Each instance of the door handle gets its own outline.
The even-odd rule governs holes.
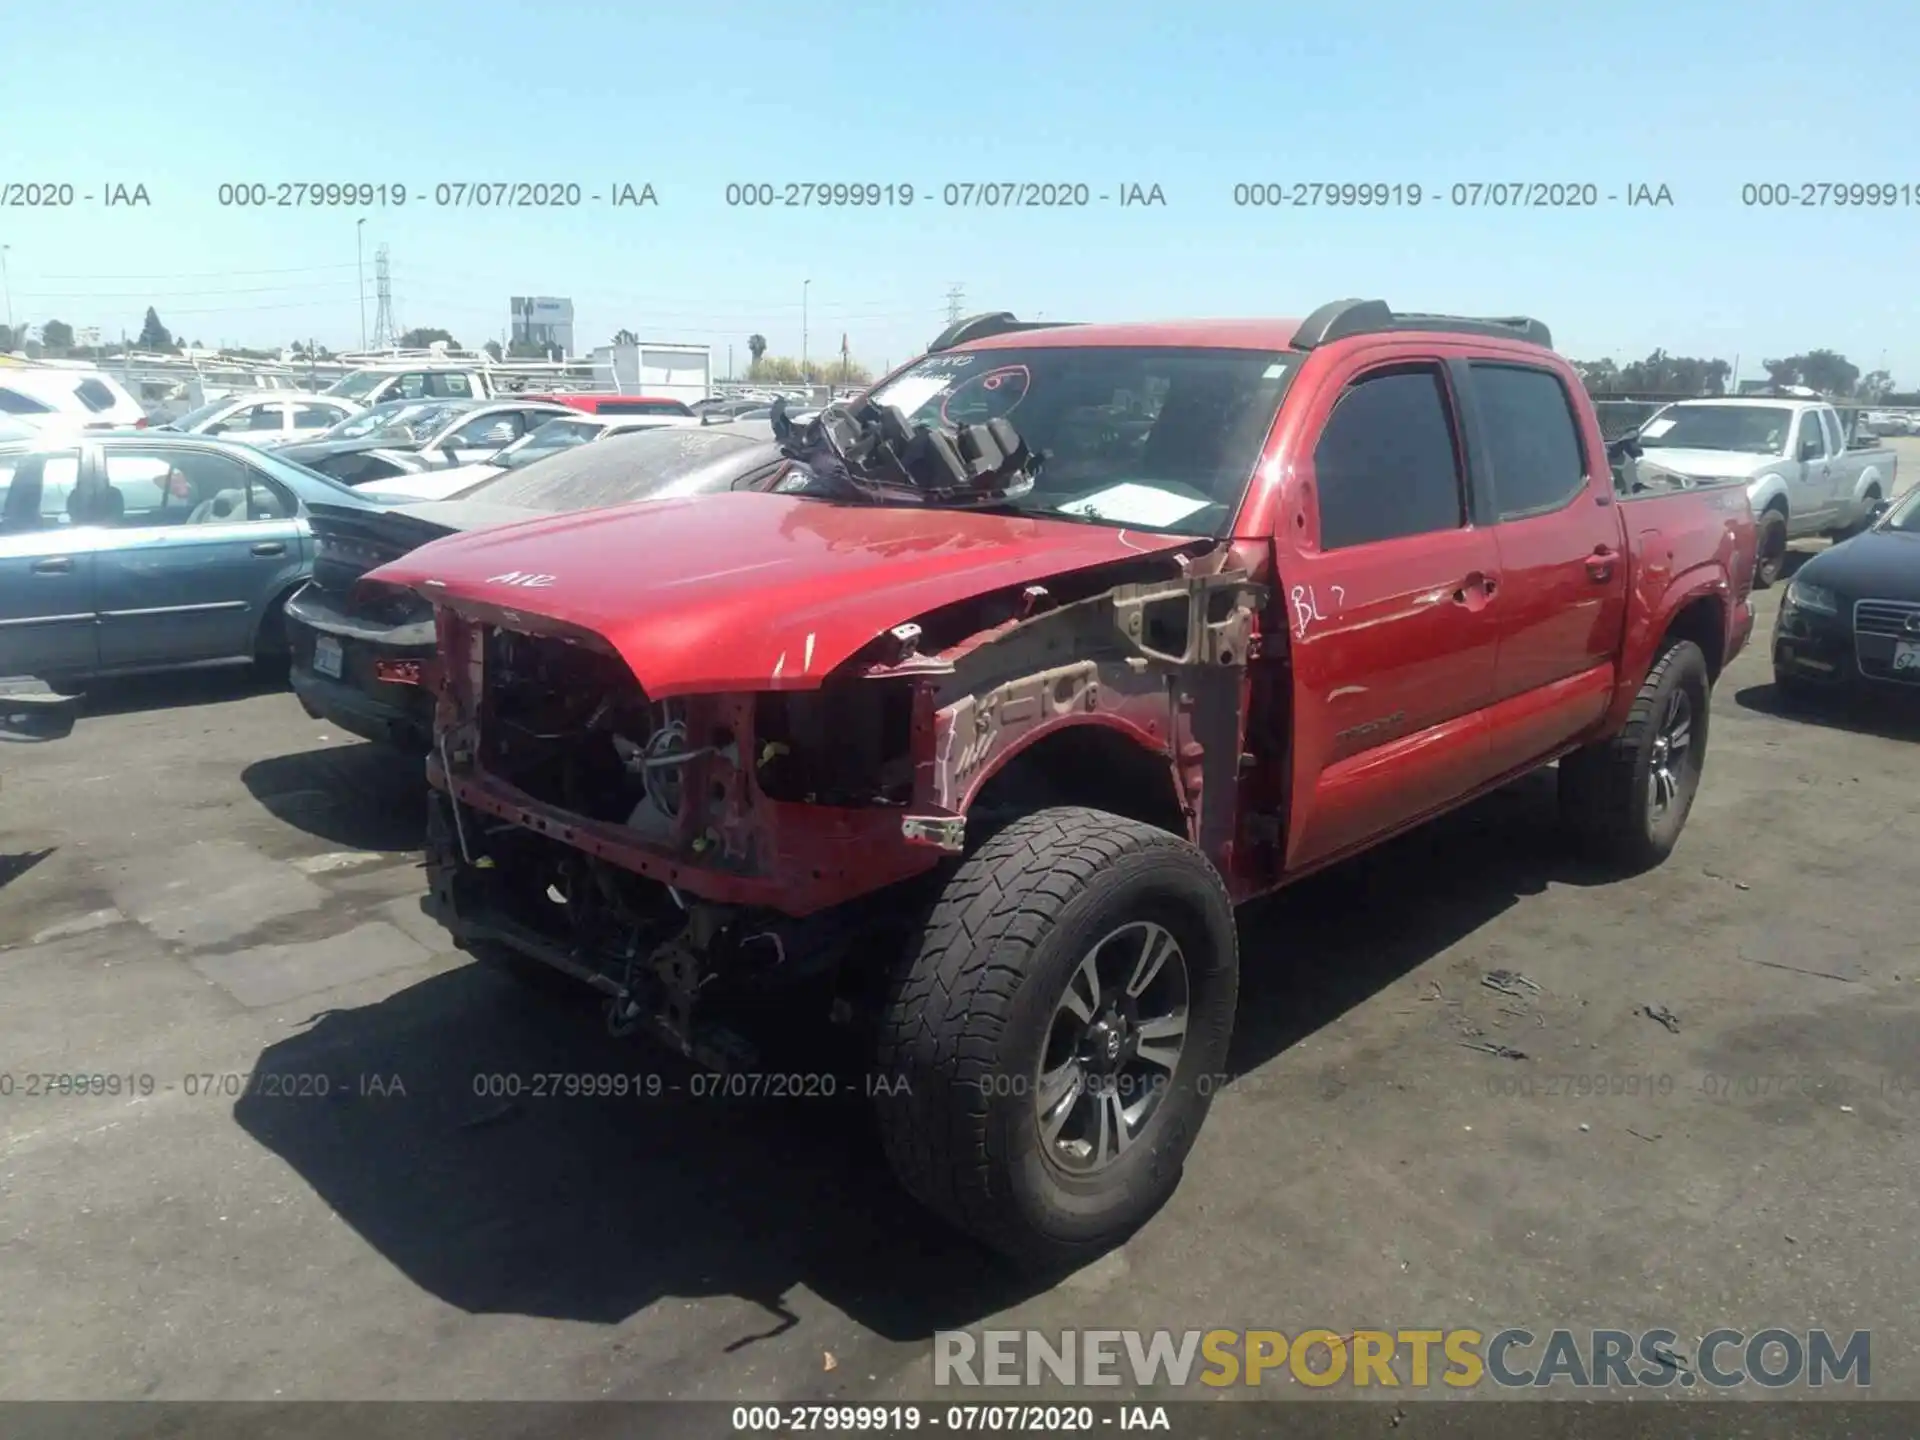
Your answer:
[[[1604,582],[1611,578],[1618,553],[1610,547],[1603,545],[1597,547],[1585,562],[1590,578],[1597,583]]]
[[[265,557],[277,557],[285,554],[286,547],[283,542],[275,541],[268,541],[255,544],[251,547],[251,553],[256,556]]]
[[[57,575],[72,574],[74,567],[73,560],[69,557],[51,557],[34,562],[30,568],[32,574],[41,575]]]
[[[1465,578],[1452,595],[1453,602],[1472,610],[1482,608],[1494,595],[1498,587],[1498,581],[1480,572],[1474,572]]]

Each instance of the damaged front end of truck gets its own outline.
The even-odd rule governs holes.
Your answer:
[[[704,1067],[753,1069],[760,1021],[793,1017],[801,995],[840,1024],[863,1024],[939,873],[1005,819],[1044,804],[1091,804],[1182,834],[1226,874],[1231,868],[1248,671],[1265,596],[1229,544],[1011,516],[987,506],[919,507],[846,495],[845,454],[870,477],[877,466],[856,448],[882,421],[855,416],[822,463],[820,422],[790,439],[798,479],[777,493],[720,495],[440,542],[379,574],[435,600],[443,673],[430,773],[430,902],[461,948],[511,966],[538,965],[600,991],[612,1032],[648,1031]],[[938,465],[1007,485],[1029,462],[1005,427],[997,436],[947,435]],[[923,443],[895,425],[879,443]]]

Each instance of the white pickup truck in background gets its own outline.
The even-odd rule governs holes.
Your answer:
[[[1817,400],[1743,397],[1688,400],[1672,403],[1648,419],[1639,432],[1643,461],[1692,480],[1746,478],[1749,499],[1759,527],[1755,588],[1766,588],[1779,578],[1789,540],[1826,535],[1842,540],[1864,529],[1895,492],[1896,452],[1865,437],[1850,445],[1851,431],[1831,404]]]

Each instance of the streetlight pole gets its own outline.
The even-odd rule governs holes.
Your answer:
[[[803,338],[802,361],[802,377],[804,382],[811,383],[808,361],[808,310],[809,290],[811,283],[810,278],[803,281]]]
[[[365,216],[356,221],[356,256],[358,279],[358,293],[360,314],[361,352],[365,353],[367,346],[366,319],[364,285],[363,230],[365,222]]]

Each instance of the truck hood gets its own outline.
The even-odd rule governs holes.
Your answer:
[[[1643,455],[1646,460],[1683,475],[1701,478],[1730,479],[1753,476],[1780,462],[1781,457],[1706,449],[1674,448],[1643,444]]]
[[[996,590],[1209,542],[1197,537],[1138,532],[1075,522],[914,506],[849,505],[761,492],[731,492],[634,504],[440,539],[370,573],[368,580],[413,588],[430,600],[479,619],[545,633],[588,632],[612,644],[650,698],[749,690],[807,690],[886,630],[929,611]]]

